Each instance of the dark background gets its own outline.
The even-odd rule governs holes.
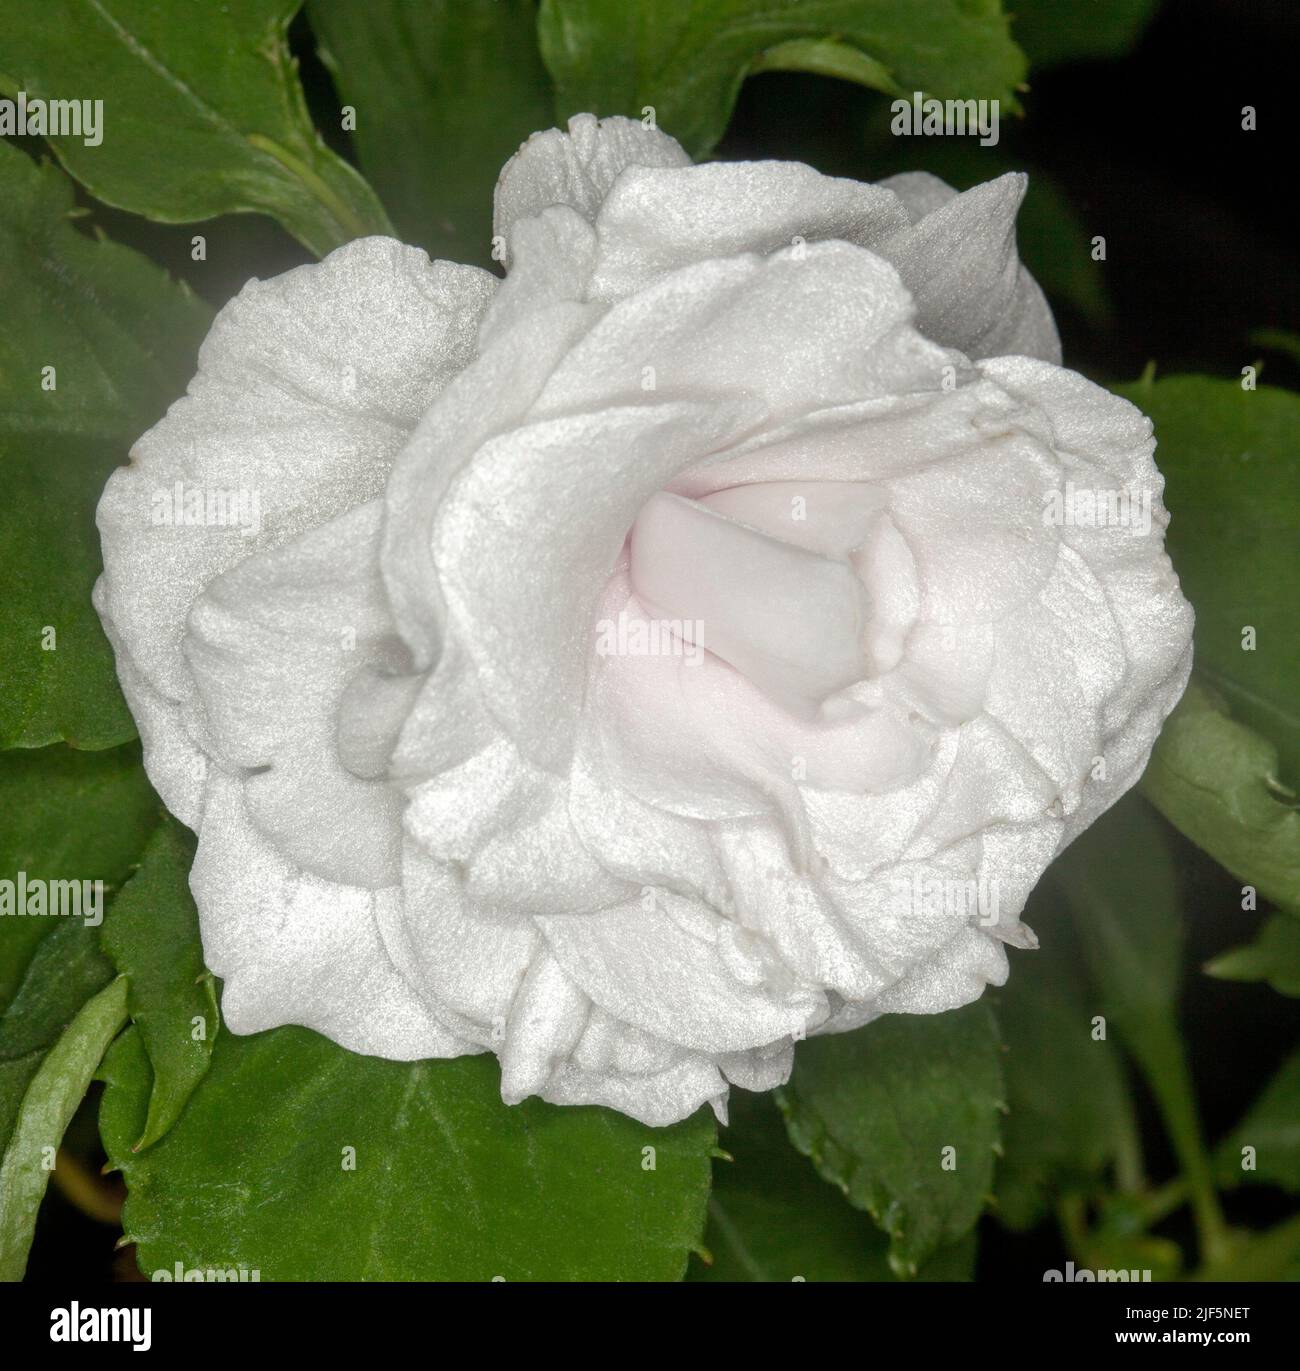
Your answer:
[[[1099,272],[1113,306],[1111,320],[1097,328],[1054,297],[1067,364],[1097,379],[1132,379],[1154,358],[1161,374],[1186,371],[1231,375],[1262,355],[1248,338],[1258,327],[1300,328],[1296,243],[1297,65],[1300,60],[1300,6],[1276,0],[1166,0],[1134,51],[1122,60],[1083,62],[1031,72],[1022,118],[1003,118],[997,147],[982,150],[975,139],[893,138],[887,134],[888,99],[846,83],[794,75],[764,74],[746,83],[720,157],[796,157],[829,172],[870,180],[885,173],[952,159],[957,141],[976,168],[981,159],[997,165],[962,180],[962,187],[997,173],[1003,162],[1027,171],[1046,173],[1065,193],[1087,236],[1106,237],[1107,261],[1089,266]],[[1267,381],[1295,388],[1300,376],[1293,362],[1269,352]],[[1240,129],[1244,105],[1257,109],[1257,131]]]

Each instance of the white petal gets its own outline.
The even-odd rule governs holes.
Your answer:
[[[564,205],[548,208],[536,217],[523,220],[514,228],[509,276],[497,292],[485,316],[480,331],[480,344],[484,349],[526,315],[554,304],[587,299],[595,261],[596,237],[593,228],[580,214]]]
[[[494,233],[505,238],[509,252],[516,222],[539,214],[549,206],[567,206],[591,220],[621,172],[629,166],[669,167],[690,165],[690,159],[677,142],[656,128],[646,128],[638,121],[619,116],[599,120],[587,113],[570,118],[567,133],[556,129],[539,132],[528,139],[502,169],[494,196]]]
[[[978,884],[980,849],[977,839],[955,843],[928,858],[903,861],[877,870],[862,881],[846,881],[829,872],[823,885],[858,950],[858,959],[865,985],[863,992],[849,998],[868,1004],[938,952],[961,929],[980,916],[980,897],[991,906],[996,886],[981,891]]]
[[[93,589],[93,600],[114,651],[118,681],[140,734],[148,777],[169,811],[190,829],[198,831],[208,766],[207,755],[193,739],[184,721],[181,704],[164,698],[140,673],[125,650],[104,604],[104,580],[100,576]]]
[[[673,482],[673,492],[693,498],[710,498],[718,492],[759,482],[812,481],[831,483],[877,483],[888,505],[886,482],[978,451],[977,434],[1026,428],[1036,412],[969,367],[959,354],[938,349],[909,328],[891,330],[873,349],[869,366],[854,379],[872,398],[815,406],[806,412],[767,425],[718,460],[691,469]],[[943,389],[943,367],[952,366],[956,388]]]
[[[191,884],[199,912],[206,964],[225,981],[222,1004],[224,1022],[235,1033],[251,1033],[290,1023],[312,1028],[353,1051],[400,1060],[460,1055],[475,1048],[431,1016],[391,961],[378,930],[379,909],[399,898],[396,890],[376,891],[326,881],[306,874],[285,859],[248,821],[239,783],[216,772],[210,781]]]
[[[935,958],[922,964],[875,1000],[873,1007],[879,1013],[929,1014],[946,1012],[979,999],[988,985],[1000,986],[1006,983],[1009,971],[1008,960],[1002,943],[981,930],[963,927]]]
[[[755,529],[704,504],[661,492],[642,505],[630,535],[629,576],[638,598],[649,613],[696,626],[695,640],[742,672],[749,680],[796,713],[812,717],[825,698],[862,679],[868,670],[865,642],[872,610],[866,588],[847,560],[831,559]],[[761,598],[753,593],[758,584],[765,588]]]
[[[378,888],[399,882],[402,795],[384,779],[364,780],[344,768],[338,747],[339,707],[350,680],[364,667],[401,670],[406,656],[388,612],[377,567],[382,504],[374,500],[280,548],[253,556],[210,583],[191,611],[185,649],[209,721],[211,746],[220,765],[246,770],[245,799],[251,821],[287,859],[327,880]]]
[[[1193,651],[1190,640],[1181,656],[1141,703],[1107,733],[1101,750],[1108,766],[1105,779],[1091,777],[1084,788],[1081,803],[1067,818],[1061,842],[1062,849],[1076,837],[1138,781],[1145,770],[1162,725],[1182,697],[1191,674]]]
[[[704,496],[700,502],[717,512],[824,557],[846,560],[862,547],[877,515],[887,506],[887,498],[880,488],[865,482],[795,480],[738,484]]]
[[[595,297],[614,301],[645,287],[663,274],[698,261],[744,253],[766,254],[797,244],[836,239],[869,248],[907,227],[907,217],[896,196],[880,187],[823,175],[801,163],[764,161],[713,164],[673,169],[631,168],[617,180],[595,217],[599,248],[591,289]]]
[[[782,814],[787,820],[791,845],[802,848],[799,785],[839,790],[887,790],[906,784],[924,769],[931,755],[928,729],[909,726],[896,709],[835,697],[817,718],[803,719],[783,707],[740,672],[707,651],[698,656],[597,654],[588,694],[587,716],[592,720],[593,762],[615,788],[625,789],[646,804],[684,818],[719,821]],[[602,623],[626,622],[629,635],[647,613],[617,577],[602,608]],[[605,842],[588,837],[603,852]]]
[[[1011,393],[1032,398],[1051,429],[1052,443],[1065,457],[1062,478],[1081,488],[1125,493],[1131,509],[1146,505],[1150,523],[1058,528],[1062,541],[1081,557],[1104,591],[1126,668],[1120,681],[1109,691],[1100,714],[1100,752],[1107,764],[1106,780],[1089,779],[1079,808],[1069,815],[1066,840],[1079,833],[1139,778],[1163,719],[1179,700],[1189,675],[1193,616],[1164,548],[1163,537],[1168,518],[1160,499],[1164,483],[1153,461],[1154,441],[1149,420],[1135,407],[1076,374],[1025,358],[1003,358],[984,363],[984,369]]]
[[[955,188],[929,172],[917,171],[900,173],[882,180],[876,184],[897,196],[902,205],[908,223],[913,225],[948,202],[958,194]]]
[[[933,461],[889,481],[891,519],[905,540],[917,566],[921,585],[920,619],[929,623],[961,625],[997,621],[1040,592],[1057,565],[1058,530],[1043,524],[1044,497],[1059,479],[1059,466],[1052,455],[1020,427],[999,422],[983,432],[971,432],[964,447],[940,462]]]
[[[926,765],[898,788],[857,793],[803,787],[800,796],[807,820],[812,848],[821,853],[836,876],[850,882],[868,882],[880,870],[901,859],[919,830],[937,810],[960,746],[958,729],[946,729],[934,735]]]
[[[525,917],[540,913],[577,913],[629,899],[637,891],[596,861],[581,840],[570,815],[565,781],[527,764],[504,739],[462,766],[412,789],[405,830],[428,856],[456,865],[462,895],[472,906],[493,910],[497,915]]]
[[[764,1093],[787,1083],[793,1067],[794,1055],[794,1044],[780,1044],[762,1048],[756,1048],[744,1053],[719,1055],[718,1064],[731,1083],[745,1090]]]
[[[105,556],[104,605],[137,669],[168,698],[184,699],[190,684],[179,652],[185,616],[197,593],[217,575],[258,549],[274,546],[379,493],[395,454],[427,404],[472,357],[479,318],[494,286],[493,277],[476,269],[431,262],[424,253],[387,239],[371,238],[351,242],[316,265],[301,267],[265,282],[252,281],[220,312],[200,351],[198,372],[186,396],[132,450],[132,464],[116,472],[105,489],[97,514]],[[258,501],[258,527],[155,523],[156,495],[172,496],[177,484],[202,492],[242,491]]]
[[[526,312],[498,330],[484,354],[462,372],[430,408],[394,462],[385,490],[386,517],[381,566],[390,601],[401,631],[420,669],[432,668],[444,651],[442,633],[446,610],[431,547],[434,522],[448,490],[461,469],[484,443],[520,424],[550,374],[599,313],[597,307],[565,302]]]
[[[736,917],[745,925],[764,934],[793,973],[811,983],[820,984],[847,999],[866,999],[890,981],[867,942],[860,935],[826,888],[820,872],[797,871],[779,834],[768,827],[727,828],[719,828],[717,843],[731,883]]]
[[[1104,588],[1074,551],[1061,545],[1057,566],[1035,602],[1020,608],[998,626],[986,699],[987,714],[1004,727],[1029,753],[1058,786],[1067,812],[1077,804],[1080,790],[1100,746],[1102,707],[1127,673],[1123,642]]]
[[[998,920],[988,931],[1017,946],[1034,946],[1037,942],[1024,936],[1024,926],[1019,924],[1019,916],[1031,892],[1054,857],[1064,828],[1064,820],[1050,816],[1040,820],[1023,824],[992,824],[981,834],[981,853],[978,879],[997,892]]]
[[[540,417],[642,402],[649,387],[662,398],[747,397],[768,409],[770,425],[828,406],[886,394],[925,367],[938,388],[942,354],[909,327],[913,304],[893,268],[870,252],[839,242],[811,244],[804,252],[782,251],[762,259],[745,256],[706,261],[669,274],[648,288],[614,305],[557,366],[533,412]]]
[[[428,858],[415,843],[407,842],[404,852],[400,929],[386,929],[384,936],[399,948],[402,968],[440,1019],[453,1024],[465,1036],[494,1049],[500,1046],[513,1002],[542,940],[530,919],[485,912],[468,901],[452,867]]]
[[[502,1097],[507,1104],[516,1104],[531,1095],[543,1092],[560,1064],[568,1058],[586,1026],[590,1002],[548,953],[535,957],[512,1004],[500,1052]]]
[[[717,906],[725,900],[726,883],[707,825],[643,802],[612,777],[589,719],[588,734],[580,744],[570,776],[569,813],[581,842],[609,873],[639,885],[662,886]]]
[[[959,747],[938,805],[909,845],[908,856],[928,857],[996,822],[1028,822],[1038,820],[1059,804],[1059,786],[1009,733],[985,714],[958,729]]]
[[[543,1098],[556,1104],[601,1105],[615,1109],[651,1127],[667,1126],[689,1117],[703,1104],[711,1104],[724,1123],[727,1083],[717,1066],[701,1054],[683,1054],[672,1065],[657,1073],[644,1075],[600,1074],[585,1072],[568,1062],[558,1069],[542,1094]]]
[[[714,914],[667,892],[657,892],[654,899],[587,915],[544,917],[536,921],[561,966],[597,1005],[619,1018],[665,1040],[707,1052],[739,1051],[787,1037],[825,1016],[825,999],[818,991],[781,980],[779,966],[765,956],[759,944],[738,944],[736,929]],[[692,920],[691,932],[680,920]]]
[[[876,245],[875,250],[895,264],[916,301],[918,327],[931,339],[958,348],[974,359],[1017,353],[1059,363],[1061,358],[1059,336],[1042,292],[1017,258],[1014,222],[1028,181],[1023,174],[1010,173],[941,201],[934,186],[919,187],[914,178],[901,187],[897,178],[882,184],[906,196],[912,213],[928,206],[915,222]]]
[[[996,629],[991,623],[917,624],[907,638],[905,656],[884,686],[889,697],[913,708],[937,726],[962,724],[976,718],[985,707],[989,678],[993,665]]]
[[[458,639],[474,662],[485,704],[526,757],[541,767],[570,755],[596,603],[639,508],[682,467],[725,442],[748,423],[749,407],[665,403],[601,410],[535,423],[485,443],[439,507],[432,550]]]

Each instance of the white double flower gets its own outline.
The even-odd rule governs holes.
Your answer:
[[[633,121],[582,117],[531,139],[503,171],[495,202],[506,280],[376,237],[244,291],[217,316],[190,389],[110,480],[99,509],[106,569],[96,594],[159,793],[200,839],[191,881],[231,1030],[303,1023],[360,1052],[402,1059],[495,1051],[505,1098],[605,1104],[657,1125],[785,1079],[798,1037],[853,1028],[884,1012],[941,1012],[1005,979],[1005,944],[1032,945],[1018,912],[1049,860],[1134,782],[1189,673],[1191,615],[1163,549],[1164,514],[1149,422],[1133,407],[1061,367],[1051,312],[1014,251],[1023,177],[1007,176],[961,194],[920,173],[868,186],[779,162],[693,166],[674,141]],[[258,491],[258,529],[155,523],[151,494],[175,486]],[[1151,501],[1148,531],[1045,520],[1045,501],[1066,483]],[[964,886],[997,893],[992,907],[916,893]]]

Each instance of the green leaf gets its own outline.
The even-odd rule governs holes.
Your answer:
[[[102,880],[106,895],[125,879],[160,816],[160,805],[142,769],[138,744],[109,751],[86,754],[61,746],[35,751],[16,751],[0,754],[0,811],[6,818],[0,830],[0,879],[16,882],[20,871],[33,880]],[[10,1005],[39,943],[64,921],[45,916],[0,916],[0,1007]],[[80,921],[68,919],[83,936],[96,940],[98,935]]]
[[[0,696],[0,747],[34,747],[65,739],[79,747],[103,748],[134,738],[135,728],[118,688],[112,654],[89,597],[101,560],[93,514],[105,481],[139,434],[182,392],[191,374],[198,343],[211,319],[207,308],[139,254],[73,227],[73,187],[64,175],[0,141],[0,259],[4,274],[5,325],[0,334],[0,568],[6,587],[0,602],[0,654],[6,665],[6,688]]]
[[[169,818],[160,825],[143,851],[140,868],[116,898],[104,935],[104,948],[116,968],[128,978],[130,1015],[142,1039],[152,1067],[153,1083],[144,1132],[134,1145],[135,1150],[151,1145],[173,1125],[207,1071],[220,1022],[213,978],[204,965],[197,913],[187,882],[195,845],[191,834]]]
[[[1266,922],[1254,942],[1220,955],[1205,967],[1207,973],[1219,979],[1247,982],[1265,981],[1281,994],[1300,998],[1300,922],[1283,916],[1274,916]]]
[[[1224,1185],[1231,1185],[1243,1181],[1278,1185],[1294,1193],[1300,1193],[1300,1050],[1288,1058],[1241,1121],[1216,1149],[1216,1171]],[[1253,1149],[1253,1168],[1243,1167],[1244,1148]]]
[[[1178,907],[1178,881],[1166,833],[1159,819],[1136,797],[1129,795],[1113,806],[1056,860],[1049,873],[1071,911],[1089,964],[1101,990],[1104,1012],[1135,1038],[1134,1051],[1140,1055],[1144,1028],[1169,1019],[1176,1013],[1180,982],[1183,929]]]
[[[1300,818],[1292,795],[1278,782],[1278,750],[1252,729],[1232,719],[1214,692],[1201,688],[1195,679],[1164,726],[1141,784],[1143,792],[1167,819],[1236,877],[1291,911],[1300,911]]]
[[[1203,1259],[1214,1260],[1225,1250],[1226,1237],[1200,1129],[1190,1071],[1178,1021],[1178,1002],[1182,970],[1183,927],[1178,905],[1179,884],[1169,845],[1168,831],[1137,795],[1129,794],[1108,811],[1065,851],[1050,868],[1050,878],[1071,912],[1108,1023],[1113,1022],[1156,1099],[1188,1184],[1197,1214]]]
[[[487,266],[491,261],[493,188],[501,168],[528,136],[552,125],[552,89],[538,51],[534,0],[375,0],[359,7],[348,0],[309,0],[309,15],[325,62],[344,101],[358,111],[354,140],[361,166],[382,197],[402,240],[422,246],[435,257]]]
[[[89,596],[101,566],[94,512],[101,489],[118,456],[104,445],[70,437],[48,440],[31,435],[18,441],[0,432],[0,474],[7,495],[0,513],[0,566],[5,570],[6,594],[0,605],[0,640],[11,685],[0,699],[0,747],[36,747],[63,739],[83,748],[112,747],[134,737],[136,729],[117,682],[113,655]]]
[[[898,1274],[910,1276],[939,1249],[964,1237],[975,1225],[991,1192],[1003,1097],[998,1030],[988,1005],[978,1004],[940,1015],[888,1015],[853,1033],[816,1037],[798,1046],[792,1079],[779,1095],[792,1142],[812,1161],[823,1178],[838,1186],[854,1206],[867,1210],[891,1239],[889,1263]]]
[[[40,942],[13,999],[0,1016],[0,1153],[8,1144],[25,1091],[49,1049],[87,1001],[113,979],[113,968],[100,950],[98,937],[78,922],[61,922]]]
[[[824,1182],[790,1143],[774,1098],[734,1089],[730,1102],[731,1121],[720,1139],[725,1152],[716,1160],[705,1245],[708,1256],[691,1262],[690,1280],[719,1282],[748,1281],[774,1282],[813,1281],[889,1282],[897,1279],[887,1260],[889,1239],[858,1210],[848,1206],[839,1190]],[[969,1241],[940,1253],[918,1273],[925,1280],[967,1280],[974,1266],[974,1243]]]
[[[714,1181],[704,1245],[713,1262],[692,1261],[691,1279],[708,1281],[887,1281],[894,1278],[887,1261],[888,1239],[859,1211],[846,1204],[841,1194],[821,1180],[803,1157],[792,1148],[773,1098],[733,1090],[730,1103],[731,1125],[721,1134],[721,1145],[734,1160],[723,1157],[714,1163]]]
[[[916,0],[901,6],[894,0],[641,0],[543,0],[538,24],[542,53],[557,87],[557,115],[561,121],[578,112],[640,116],[646,106],[654,107],[656,122],[697,158],[712,150],[724,132],[742,82],[750,72],[780,68],[824,72],[902,96],[917,90],[942,98],[999,98],[1007,110],[1017,110],[1014,93],[1025,75],[1024,56],[1012,40],[998,0]]]
[[[126,985],[121,979],[111,982],[83,1007],[41,1064],[27,1090],[0,1168],[0,1281],[19,1281],[23,1275],[39,1208],[50,1174],[49,1164],[108,1047],[126,1021]]]
[[[996,998],[997,1016],[1007,1051],[1003,1064],[1009,1113],[1003,1126],[1003,1148],[996,1175],[997,1216],[1007,1227],[1024,1231],[1044,1219],[1063,1196],[1076,1193],[1089,1196],[1103,1189],[1116,1166],[1133,1182],[1140,1148],[1122,1061],[1112,1041],[1095,1039],[1092,1020],[1096,1012],[1078,970],[1078,953],[1067,922],[1049,922],[1040,929],[1041,949],[1015,957],[1009,981]]]
[[[84,136],[52,137],[50,143],[66,170],[105,203],[167,223],[193,222],[232,212],[265,212],[319,256],[357,236],[391,231],[381,205],[360,174],[325,146],[311,123],[285,34],[303,0],[225,0],[220,4],[165,5],[149,0],[47,0],[39,9],[16,0],[1,0],[0,25],[5,35],[0,90],[12,97],[24,90],[29,100],[104,97],[99,144],[88,147]]]
[[[892,91],[894,87],[888,69],[861,50],[837,40],[828,39],[794,39],[766,49],[752,63],[747,74],[751,75],[766,71],[804,72],[848,81],[881,91]]]
[[[1278,747],[1284,781],[1300,784],[1300,715],[1294,683],[1300,675],[1300,636],[1297,632],[1293,572],[1300,560],[1300,484],[1296,479],[1296,435],[1300,428],[1300,396],[1270,386],[1244,392],[1239,383],[1189,375],[1157,381],[1149,377],[1115,388],[1154,420],[1157,442],[1156,460],[1166,480],[1165,502],[1172,516],[1166,542],[1186,595],[1196,610],[1196,666],[1202,681],[1224,696],[1233,716]],[[1249,627],[1256,633],[1254,650],[1243,650],[1243,631]]]
[[[103,881],[105,895],[126,876],[159,816],[159,805],[140,764],[138,744],[111,751],[84,753],[62,747],[0,754],[0,877],[18,910],[18,882]],[[6,1145],[23,1097],[44,1056],[85,1002],[112,978],[112,966],[101,953],[99,928],[82,916],[42,916],[17,912],[0,917],[0,1150]]]
[[[1027,54],[1031,68],[1036,69],[1076,60],[1120,58],[1131,50],[1159,7],[1160,0],[1015,0],[1012,10],[1012,34]]]
[[[149,1150],[132,1153],[145,1121],[150,1089],[149,1063],[137,1030],[126,1034],[106,1062],[100,1129],[111,1163],[122,1170],[129,1192],[123,1220],[146,1273],[175,1267],[257,1270],[265,1280],[679,1279],[702,1236],[715,1128],[707,1110],[672,1128],[649,1129],[609,1109],[550,1106],[534,1100],[509,1108],[500,1101],[498,1068],[491,1056],[405,1063],[356,1056],[305,1029],[285,1028],[249,1037],[219,1036],[208,1075],[173,1128]]]
[[[1233,1247],[1222,1259],[1203,1268],[1197,1274],[1197,1281],[1247,1283],[1266,1281],[1281,1281],[1294,1282],[1300,1279],[1300,1214],[1261,1233],[1252,1233]]]

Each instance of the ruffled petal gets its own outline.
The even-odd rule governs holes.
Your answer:
[[[363,670],[402,671],[407,658],[389,613],[377,567],[382,504],[372,501],[289,543],[247,559],[209,584],[190,612],[185,650],[206,715],[213,757],[225,768],[242,773],[249,819],[290,861],[325,879],[377,889],[400,881],[401,794],[384,779],[365,779],[345,769],[339,751],[339,710],[350,681]]]
[[[712,1053],[737,1051],[802,1032],[808,1024],[822,1021],[827,1011],[825,997],[817,988],[797,984],[761,941],[702,905],[662,891],[650,892],[638,902],[588,915],[543,917],[535,920],[559,964],[599,1007],[642,1030],[685,1047]]]
[[[668,169],[632,168],[621,175],[601,205],[595,221],[599,248],[591,285],[594,298],[617,300],[644,288],[664,274],[693,263],[745,253],[769,254],[779,249],[837,239],[870,248],[906,228],[908,219],[902,206],[890,190],[846,179],[826,176],[801,163],[765,161],[711,164]]]
[[[989,985],[1004,985],[1009,975],[1009,963],[1002,943],[979,929],[962,928],[936,957],[919,965],[905,977],[880,995],[872,1004],[876,1013],[935,1014],[961,1007],[980,998]]]
[[[433,526],[445,495],[460,471],[482,445],[520,425],[552,371],[599,314],[598,308],[567,301],[525,312],[495,332],[491,346],[450,384],[425,415],[395,459],[384,493],[386,512],[381,568],[395,617],[419,670],[432,668],[449,649],[443,640],[445,602],[432,551]],[[434,713],[440,712],[441,693],[430,702]],[[416,713],[427,723],[427,710],[417,704]]]
[[[936,179],[916,173],[887,180],[881,185],[897,193],[912,217],[912,224],[874,246],[876,251],[895,264],[917,303],[917,326],[929,337],[960,350],[973,359],[1020,353],[1058,364],[1061,359],[1060,341],[1051,312],[1039,287],[1020,262],[1016,252],[1015,222],[1028,180],[1023,174],[1009,173],[959,194]]]
[[[520,221],[513,233],[511,270],[487,310],[480,329],[480,347],[486,348],[525,316],[553,305],[587,300],[598,245],[593,227],[576,211],[564,206],[553,206],[537,216]]]
[[[550,206],[568,206],[591,221],[620,174],[630,166],[679,167],[690,166],[689,156],[670,136],[621,115],[599,120],[587,113],[570,118],[567,132],[556,129],[539,132],[528,139],[502,169],[494,194],[494,233],[505,240],[509,255],[513,230],[518,222],[537,215]]]
[[[401,969],[437,1017],[477,1044],[495,1049],[502,1043],[512,1004],[534,958],[542,947],[540,934],[528,918],[481,909],[469,901],[453,867],[427,857],[418,845],[408,841],[404,848],[400,911],[387,911],[383,927],[385,939]]]
[[[748,256],[712,260],[684,267],[609,309],[554,370],[533,410],[538,418],[644,402],[648,390],[666,398],[749,397],[767,409],[767,424],[774,425],[811,411],[891,393],[925,368],[935,389],[941,384],[939,352],[911,329],[912,302],[892,267],[869,252],[841,242],[812,244],[804,251],[784,250],[763,258]]]
[[[102,602],[137,670],[169,699],[183,699],[191,686],[179,651],[186,613],[199,591],[217,575],[262,548],[273,547],[381,492],[395,454],[428,404],[474,354],[478,322],[494,287],[493,277],[477,269],[432,262],[420,251],[383,238],[367,238],[347,244],[319,263],[248,285],[220,312],[199,353],[199,370],[186,396],[132,448],[131,465],[118,470],[107,484],[97,515],[106,560]],[[207,497],[235,495],[233,522],[215,523],[207,519]],[[202,522],[176,522],[177,485],[182,513],[192,492],[201,497]]]
[[[376,891],[324,880],[296,868],[249,820],[238,780],[215,772],[209,783],[197,853],[189,881],[198,907],[206,964],[224,983],[222,1006],[224,1022],[234,1033],[251,1033],[290,1023],[312,1028],[353,1051],[400,1060],[455,1056],[477,1049],[430,1014],[392,962],[378,928],[383,909],[401,898],[396,888]]]
[[[484,444],[440,506],[433,536],[433,556],[458,640],[473,661],[484,703],[523,754],[540,767],[570,756],[586,668],[590,627],[599,596],[640,506],[685,465],[731,439],[752,423],[752,408],[746,403],[724,406],[672,402],[598,410],[535,423]],[[587,515],[579,524],[573,516],[579,508]]]

